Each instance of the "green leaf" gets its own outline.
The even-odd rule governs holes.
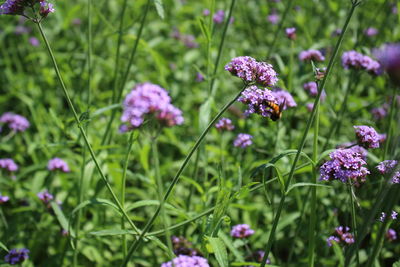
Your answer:
[[[210,42],[211,37],[210,33],[208,29],[208,27],[206,27],[205,22],[203,18],[199,18],[198,21],[200,28],[202,32],[202,33],[206,39],[208,43],[209,42]]]
[[[113,236],[130,234],[134,235],[138,234],[136,232],[132,230],[122,229],[104,229],[106,230],[101,230],[97,231],[89,232],[90,235],[99,236]]]
[[[225,244],[224,243],[219,237],[207,237],[207,239],[209,243],[210,244],[214,254],[220,267],[228,267],[229,265],[228,260],[228,256]]]
[[[199,113],[199,128],[202,130],[206,128],[209,123],[210,119],[211,107],[212,102],[213,104],[213,99],[212,97],[208,99],[200,106]]]
[[[55,214],[57,219],[59,222],[61,226],[64,230],[68,230],[69,228],[68,221],[65,216],[63,212],[60,208],[58,204],[54,201],[53,200],[50,204]],[[69,231],[72,236],[75,236],[70,232],[72,231]]]
[[[400,261],[396,261],[398,262],[393,263],[392,267],[400,267]]]
[[[101,115],[101,114],[113,109],[120,108],[121,106],[121,104],[114,104],[107,106],[96,110],[96,111],[93,112],[91,117],[93,118],[97,116]]]
[[[244,259],[242,255],[236,248],[233,243],[231,238],[230,238],[221,231],[218,234],[218,236],[224,243],[227,247],[232,253],[235,257],[237,261],[243,261]]]
[[[335,254],[337,259],[339,259],[339,263],[338,267],[340,267],[344,266],[344,259],[343,252],[341,248],[336,242],[332,242],[332,246]]]
[[[0,241],[0,247],[8,252],[9,252],[8,248]]]
[[[154,5],[155,3],[156,10],[161,19],[164,19],[165,18],[165,14],[163,6],[162,0],[154,0]]]
[[[309,186],[320,187],[331,188],[331,186],[324,185],[320,184],[311,183],[301,182],[302,183],[298,183],[290,185],[286,193],[287,194],[293,189],[297,187],[302,187]]]

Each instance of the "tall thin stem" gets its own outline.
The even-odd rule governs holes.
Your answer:
[[[352,226],[354,234],[354,238],[356,241],[358,237],[357,224],[356,219],[356,215],[355,204],[353,187],[351,183],[349,183],[348,188],[351,205],[351,210]],[[357,266],[359,266],[359,254],[357,250],[356,254]]]
[[[388,154],[391,141],[392,137],[392,128],[394,119],[396,103],[396,88],[394,85],[392,90],[391,104],[389,114],[389,119],[387,131],[387,138],[385,144],[383,156],[383,160],[385,160]]]
[[[162,202],[164,202],[168,199],[180,177],[180,176],[186,167],[195,151],[196,151],[208,133],[215,123],[232,104],[236,101],[247,86],[247,83],[245,83],[242,89],[236,94],[234,98],[225,105],[209,124],[206,129],[205,129],[189,152],[178,171],[172,181],[164,195]],[[160,212],[161,208],[161,202],[152,217],[148,221],[146,225],[142,231],[139,236],[129,249],[128,254],[123,263],[122,266],[127,266],[128,263],[131,257],[143,240],[143,238],[145,235],[151,228],[155,220],[158,216]]]
[[[334,49],[327,68],[326,73],[322,81],[316,98],[314,104],[313,110],[312,110],[308,120],[300,143],[294,160],[290,171],[289,176],[285,184],[285,191],[286,192],[290,184],[293,177],[300,154],[305,144],[308,133],[314,118],[316,112],[316,108],[319,103],[321,94],[332,68],[336,57],[347,29],[352,16],[356,8],[360,3],[356,1],[352,2],[352,6],[347,17],[340,36],[338,40]],[[265,253],[260,266],[264,267],[268,258],[275,236],[276,229],[279,221],[282,210],[284,205],[286,194],[284,193],[281,198],[274,220],[265,251]]]
[[[128,79],[130,70],[131,70],[132,64],[136,54],[137,49],[143,30],[147,15],[152,1],[148,0],[142,17],[141,22],[137,36],[132,50],[129,59],[127,67],[120,83],[119,86],[118,92],[116,94],[115,102],[118,103],[120,102],[122,96],[123,90]],[[107,143],[109,143],[109,136],[112,123],[114,120],[116,115],[117,109],[113,109],[104,134],[102,140],[101,144],[103,145]]]
[[[63,91],[66,100],[73,114],[75,120],[86,145],[88,149],[92,159],[99,173],[114,201],[120,211],[127,220],[131,226],[136,232],[140,232],[139,230],[131,220],[128,215],[122,207],[109,182],[102,170],[95,154],[90,144],[84,128],[81,122],[73,104],[68,91],[65,85],[60,72],[55,58],[50,45],[46,36],[44,32],[40,22],[37,22],[37,26],[44,41],[49,54],[51,59],[57,76]]]

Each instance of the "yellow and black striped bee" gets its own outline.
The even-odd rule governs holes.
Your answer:
[[[270,117],[272,121],[276,121],[280,119],[282,117],[282,113],[284,105],[285,105],[285,101],[284,101],[279,105],[271,101],[269,101],[265,104],[272,109],[271,115]]]

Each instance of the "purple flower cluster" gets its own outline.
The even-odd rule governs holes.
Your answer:
[[[50,160],[49,161],[47,165],[48,170],[52,171],[59,170],[66,173],[71,171],[70,170],[68,164],[63,160],[57,157]]]
[[[387,44],[381,49],[374,52],[375,57],[376,57],[381,64],[383,68],[388,74],[392,81],[399,86],[400,86],[400,43],[393,43],[391,44]]]
[[[273,104],[279,105],[279,104],[272,91],[265,89],[260,89],[256,86],[250,86],[243,91],[241,95],[238,99],[238,101],[249,106],[245,112],[246,115],[255,113],[260,115],[264,117],[271,117],[273,110],[270,106],[270,103],[275,103]]]
[[[55,11],[52,4],[44,0],[33,0],[29,1],[25,0],[6,0],[0,7],[0,16],[1,14],[12,15],[23,15],[24,13],[25,8],[31,6],[29,5],[38,3],[40,4],[40,8],[39,12],[42,17],[46,17],[49,13],[51,13]]]
[[[394,184],[400,184],[400,171],[396,171],[393,176],[391,180],[391,183]]]
[[[351,244],[355,242],[353,234],[349,233],[350,229],[351,228],[347,227],[340,226],[335,228],[335,234],[327,238],[327,244],[330,248],[331,247],[333,242],[339,243],[343,243],[342,242],[346,244]]]
[[[45,205],[48,205],[54,198],[55,197],[46,190],[43,191],[38,193],[37,196]]]
[[[5,112],[0,118],[0,123],[2,123],[7,124],[8,128],[16,132],[22,132],[26,130],[30,125],[29,121],[24,117],[20,115],[9,112]]]
[[[398,161],[394,160],[386,160],[384,161],[379,163],[376,168],[378,169],[380,173],[385,174],[392,172],[397,165],[398,163]]]
[[[379,63],[368,56],[362,54],[355,51],[348,51],[343,53],[342,58],[342,64],[345,69],[357,69],[355,70],[361,69],[365,70],[370,73],[376,75],[380,74],[380,71],[381,67]]]
[[[135,129],[141,126],[146,116],[151,115],[155,117],[162,125],[169,127],[182,124],[184,120],[182,116],[182,111],[171,104],[171,99],[166,90],[157,85],[149,83],[144,83],[136,86],[126,97],[124,101],[123,113],[121,119],[122,122],[126,124],[120,129],[124,132],[130,130]]]
[[[221,118],[215,125],[215,126],[219,131],[223,131],[223,130],[227,131],[231,131],[234,130],[235,127],[230,119],[226,118]]]
[[[397,234],[395,230],[390,228],[389,228],[387,232],[386,233],[386,237],[389,241],[393,241],[397,239]]]
[[[337,148],[343,148],[345,149],[351,147],[352,150],[359,154],[362,158],[362,159],[366,160],[367,159],[368,151],[363,147],[356,145],[356,143],[352,142],[348,142],[337,146]]]
[[[46,2],[48,1],[40,0],[40,14],[42,17],[46,17],[49,13],[51,13],[55,12],[55,10],[53,6],[53,4]]]
[[[397,219],[398,213],[396,211],[392,210],[390,217],[390,219],[395,220]],[[381,212],[381,217],[380,215],[379,221],[384,222],[386,218],[386,214],[385,212]]]
[[[365,35],[369,37],[370,37],[374,36],[378,34],[378,30],[376,28],[370,27],[368,28],[364,31],[364,33]]]
[[[245,224],[241,224],[233,226],[230,233],[232,237],[239,238],[246,238],[254,234],[254,230],[251,229],[249,225]]]
[[[21,263],[29,258],[28,254],[29,254],[30,251],[28,249],[24,248],[18,250],[16,249],[11,249],[4,259],[5,261],[6,262],[12,265],[20,264]]]
[[[309,95],[313,97],[317,96],[318,92],[318,87],[316,82],[308,82],[304,84],[303,83],[303,88]],[[326,95],[325,90],[323,90],[320,97],[320,100],[323,101],[326,99]]]
[[[0,159],[0,169],[5,169],[10,172],[13,172],[18,170],[18,166],[13,160],[8,158],[3,158],[5,159]]]
[[[379,148],[379,144],[381,139],[380,135],[377,133],[373,127],[365,126],[353,126],[355,130],[356,135],[358,142],[359,145],[366,148]]]
[[[292,27],[290,28],[286,28],[285,31],[287,38],[291,40],[295,40],[297,36],[296,35],[296,28]]]
[[[252,136],[248,134],[240,133],[234,141],[234,146],[237,147],[245,148],[251,145],[252,143]]]
[[[179,256],[175,258],[171,261],[164,263],[161,264],[161,267],[173,267],[171,266],[180,267],[207,267],[211,266],[208,263],[207,259],[204,258],[199,256],[195,256],[179,255]]]
[[[172,236],[171,239],[173,247],[174,253],[175,255],[179,255],[198,256],[200,253],[195,249],[191,248],[192,244],[188,240],[183,237]]]
[[[344,183],[350,179],[357,183],[365,181],[365,177],[370,173],[364,165],[366,165],[366,162],[358,152],[351,148],[347,149],[338,149],[333,152],[329,155],[331,159],[323,164],[320,169],[321,180],[329,181],[332,180],[339,180]]]
[[[380,107],[374,108],[371,110],[371,114],[372,114],[375,120],[380,120],[386,117],[387,116],[389,107],[387,103],[385,103]]]
[[[9,201],[9,197],[7,196],[2,196],[0,193],[0,204],[4,203]]]
[[[311,50],[307,50],[300,52],[299,57],[300,60],[303,61],[323,61],[325,60],[325,58],[319,50],[309,49]]]
[[[219,10],[214,14],[213,19],[214,23],[219,24],[223,23],[225,16],[225,12],[223,10]]]
[[[225,70],[229,71],[233,75],[238,77],[242,79],[246,82],[254,82],[259,84],[265,87],[268,86],[273,86],[278,82],[277,74],[273,68],[272,65],[265,62],[257,62],[254,58],[247,56],[237,57],[232,59],[230,63],[225,66]]]
[[[273,10],[267,17],[267,21],[274,25],[275,25],[279,22],[279,18],[280,18],[276,11],[277,10]]]
[[[275,98],[279,106],[283,104],[283,110],[285,110],[290,107],[296,107],[297,105],[292,95],[288,92],[282,89],[278,88],[279,89],[274,89],[272,92],[272,94]]]

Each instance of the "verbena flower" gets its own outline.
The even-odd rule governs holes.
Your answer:
[[[386,233],[386,237],[389,241],[393,241],[397,239],[397,234],[395,230],[390,228],[389,228]]]
[[[400,86],[400,43],[394,43],[390,44],[387,44],[382,48],[380,50],[376,50],[374,53],[375,56],[381,64],[383,68],[388,74],[392,81],[398,86]]]
[[[252,136],[248,134],[240,133],[234,141],[234,146],[237,147],[245,148],[251,145],[252,143]]]
[[[299,57],[300,60],[303,61],[323,61],[325,60],[325,58],[319,50],[309,49],[311,50],[307,50],[300,52]]]
[[[36,47],[40,45],[40,44],[39,40],[35,37],[31,37],[30,39],[29,37],[29,42],[32,46]]]
[[[274,25],[275,25],[279,22],[279,18],[280,18],[276,11],[277,10],[272,10],[272,11],[267,17],[267,21]]]
[[[316,82],[308,82],[304,84],[303,83],[303,88],[309,95],[313,97],[317,96],[318,92],[318,87]],[[321,93],[320,100],[323,101],[325,100],[326,96],[325,90],[324,89]]]
[[[288,92],[282,89],[278,88],[272,91],[272,94],[275,98],[279,105],[283,104],[283,110],[285,110],[290,107],[296,107],[297,105],[292,95]]]
[[[392,210],[391,217],[392,220],[396,220],[398,215],[398,213],[396,211]]]
[[[9,201],[9,197],[7,196],[2,196],[0,193],[0,204],[4,203]]]
[[[384,221],[386,217],[386,213],[385,212],[381,212],[381,217],[380,215],[379,221],[384,222]]]
[[[210,15],[210,10],[208,9],[204,9],[202,13],[204,15],[202,16],[206,16]]]
[[[197,72],[196,75],[196,80],[195,78],[196,82],[200,82],[204,81],[204,76],[199,72]]]
[[[255,113],[260,115],[264,117],[271,117],[273,110],[268,103],[273,103],[279,105],[278,101],[270,90],[266,89],[260,89],[256,86],[250,86],[244,90],[238,100],[240,102],[247,105],[247,109],[245,112],[246,115]]]
[[[40,3],[40,15],[43,17],[45,17],[50,13],[56,12],[55,11],[53,4],[49,3],[46,1],[41,0]]]
[[[52,171],[59,170],[66,173],[71,171],[68,165],[65,161],[57,157],[50,160],[49,159],[47,166],[48,170]]]
[[[199,256],[195,256],[179,255],[179,256],[175,258],[171,261],[167,262],[161,264],[161,267],[173,267],[171,266],[180,267],[208,267],[210,266],[208,262],[205,258]]]
[[[379,163],[376,168],[378,169],[380,173],[385,174],[389,173],[397,166],[398,162],[399,161],[393,160],[386,160]]]
[[[306,106],[307,110],[310,112],[313,110],[314,104],[315,103],[307,103]]]
[[[0,159],[0,169],[4,169],[10,172],[14,172],[18,170],[18,166],[12,159],[8,158],[3,158],[5,159]]]
[[[226,118],[221,118],[215,125],[215,126],[219,131],[223,131],[223,130],[227,131],[231,131],[234,130],[235,127],[230,119]]]
[[[232,59],[230,63],[225,66],[225,70],[229,71],[233,75],[238,77],[242,79],[246,82],[254,82],[259,84],[265,87],[269,86],[273,86],[278,82],[277,74],[273,68],[272,65],[265,62],[257,62],[254,58],[247,56],[237,57]]]
[[[214,23],[219,24],[223,23],[225,16],[225,12],[223,10],[219,10],[214,14],[213,19]]]
[[[292,27],[290,28],[286,28],[285,31],[287,38],[289,38],[291,40],[295,40],[296,38],[296,28]]]
[[[125,125],[122,130],[126,131],[138,128],[142,125],[146,117],[151,116],[159,121],[163,125],[168,127],[182,124],[184,120],[182,116],[182,112],[171,104],[171,99],[166,90],[157,85],[149,83],[144,83],[136,86],[125,98],[123,106],[123,112],[121,120]]]
[[[195,41],[195,37],[192,35],[181,35],[180,39],[186,47],[191,48],[197,48],[199,46],[197,42]]]
[[[368,28],[364,31],[364,33],[365,35],[369,37],[370,37],[374,36],[378,34],[378,30],[376,28],[370,27]]]
[[[38,193],[37,196],[45,205],[48,205],[54,198],[55,197],[46,190],[42,190],[44,191]]]
[[[392,210],[391,212],[390,219],[395,220],[397,219],[398,213],[396,211]],[[381,212],[381,217],[380,215],[379,221],[384,222],[387,217],[385,212]]]
[[[230,233],[232,237],[239,238],[246,238],[254,234],[254,230],[251,229],[249,225],[245,224],[241,224],[233,226]]]
[[[379,148],[380,138],[379,134],[377,133],[373,127],[365,126],[353,126],[355,130],[356,135],[358,142],[358,144],[366,148]]]
[[[335,228],[335,234],[327,238],[327,242],[329,247],[330,247],[332,246],[332,242],[348,244],[351,244],[355,242],[353,234],[350,233],[350,229],[351,228],[347,227],[340,226]]]
[[[354,150],[350,148],[351,149],[338,149],[333,152],[329,155],[331,159],[323,164],[320,169],[320,179],[325,181],[336,180],[346,183],[349,179],[355,182],[355,183],[364,182],[366,177],[370,173],[365,166],[366,162],[359,153]]]
[[[335,29],[331,34],[332,37],[336,37],[341,35],[342,31],[341,29]]]
[[[371,113],[373,116],[375,120],[380,120],[384,118],[388,115],[388,112],[387,105],[383,105],[382,107],[373,108],[371,111]]]
[[[25,12],[24,11],[28,4],[26,0],[6,0],[0,7],[0,14],[15,15],[21,15]]]
[[[378,132],[379,142],[380,144],[385,142],[387,137],[387,135],[385,134],[379,134]]]
[[[4,112],[0,118],[0,123],[4,123],[5,124],[12,130],[16,132],[22,132],[29,128],[30,124],[28,120],[24,117],[20,115],[10,112],[6,112],[5,114]]]
[[[368,155],[368,151],[365,148],[358,145],[357,146],[355,142],[348,142],[341,144],[336,147],[337,148],[341,148],[345,149],[349,148],[356,152],[356,153],[360,154],[361,158],[365,160],[366,161]]]
[[[28,259],[29,257],[28,255],[30,251],[28,249],[24,248],[20,249],[11,249],[4,259],[6,263],[13,265],[19,264]]]
[[[381,67],[379,63],[368,56],[359,53],[355,51],[348,51],[343,53],[342,58],[342,64],[345,69],[349,69],[364,70],[372,74],[378,75],[380,72]]]
[[[393,176],[391,180],[391,183],[394,184],[399,184],[400,182],[400,171],[396,171]]]

